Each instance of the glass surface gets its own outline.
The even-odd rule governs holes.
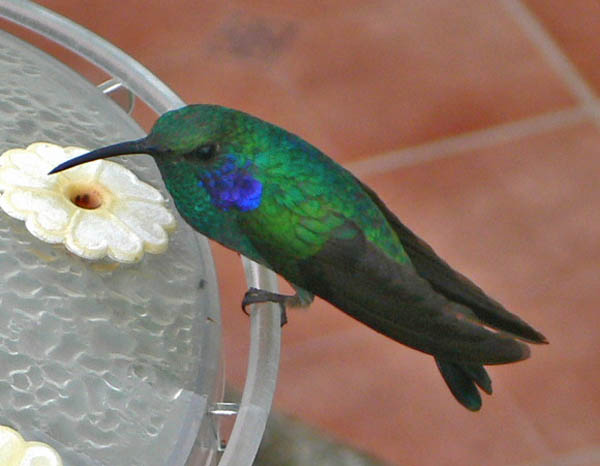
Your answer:
[[[204,371],[204,366],[213,368],[216,362],[203,360],[207,335],[220,331],[220,318],[206,295],[215,292],[214,273],[208,269],[195,233],[180,218],[165,255],[146,254],[140,264],[126,265],[106,261],[90,262],[68,253],[62,245],[45,244],[29,234],[23,223],[0,212],[0,423],[17,429],[28,440],[44,441],[58,450],[66,465],[150,465],[183,464],[182,451],[191,449],[211,394],[202,392],[199,387],[213,387],[203,378],[216,376],[214,371]],[[92,148],[144,135],[140,128],[96,88],[60,63],[16,38],[0,31],[0,151],[41,141]],[[157,170],[149,157],[139,156],[119,160],[144,180],[167,194]],[[211,439],[201,439],[202,448],[212,449]]]

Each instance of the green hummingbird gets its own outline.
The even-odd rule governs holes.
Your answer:
[[[278,302],[284,308],[310,305],[315,294],[377,331],[403,344],[433,356],[445,381],[455,398],[468,409],[475,411],[481,408],[480,389],[491,395],[491,380],[483,366],[521,361],[529,356],[529,347],[520,340],[532,343],[548,343],[543,335],[487,295],[478,287],[443,261],[428,244],[411,232],[385,205],[374,192],[348,171],[301,138],[281,128],[243,112],[215,105],[190,105],[162,114],[146,137],[101,148],[70,160],[54,168],[50,174],[90,161],[125,154],[148,154],[153,157],[182,217],[197,231],[271,269],[289,281],[297,293],[291,296],[250,288],[243,298],[242,307],[259,302]]]

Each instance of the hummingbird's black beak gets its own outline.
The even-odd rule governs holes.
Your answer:
[[[153,152],[147,141],[147,137],[142,139],[124,142],[100,148],[82,155],[66,161],[57,166],[50,171],[48,175],[53,174],[78,165],[100,159],[121,155],[149,153]]]

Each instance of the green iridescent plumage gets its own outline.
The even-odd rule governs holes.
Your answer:
[[[251,258],[267,264],[245,240],[238,227],[242,222],[246,235],[256,234],[274,250],[295,260],[302,260],[318,251],[327,239],[330,232],[348,218],[356,222],[369,238],[396,260],[407,263],[408,257],[384,217],[351,174],[315,148],[291,133],[244,113],[216,106],[203,106],[200,113],[194,105],[164,116],[152,131],[151,140],[175,152],[189,150],[190,133],[197,132],[193,144],[218,143],[221,154],[234,154],[237,166],[241,167],[251,161],[251,174],[264,185],[261,206],[249,212],[223,211],[213,206],[208,196],[198,202],[197,176],[190,168],[191,162],[180,164],[175,158],[163,157],[155,159],[168,187],[184,217],[200,231]]]
[[[513,362],[529,357],[529,348],[518,339],[534,343],[546,342],[542,335],[489,297],[469,280],[452,269],[425,243],[404,226],[373,192],[342,167],[300,138],[278,127],[239,111],[211,105],[193,105],[162,115],[146,138],[102,148],[61,165],[55,171],[88,161],[128,153],[148,153],[153,156],[179,211],[189,224],[205,235],[271,268],[292,283],[299,294],[293,298],[251,289],[246,295],[243,304],[272,300],[289,306],[310,301],[313,294],[322,297],[353,317],[385,335],[409,346],[434,356],[440,372],[457,400],[472,411],[480,408],[481,400],[478,388],[491,394],[491,382],[483,365]]]

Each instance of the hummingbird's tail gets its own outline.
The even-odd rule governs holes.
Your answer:
[[[485,368],[481,365],[451,362],[436,358],[436,364],[448,387],[456,400],[469,410],[473,411],[477,411],[481,408],[482,402],[478,387],[486,393],[492,395],[492,382]]]

